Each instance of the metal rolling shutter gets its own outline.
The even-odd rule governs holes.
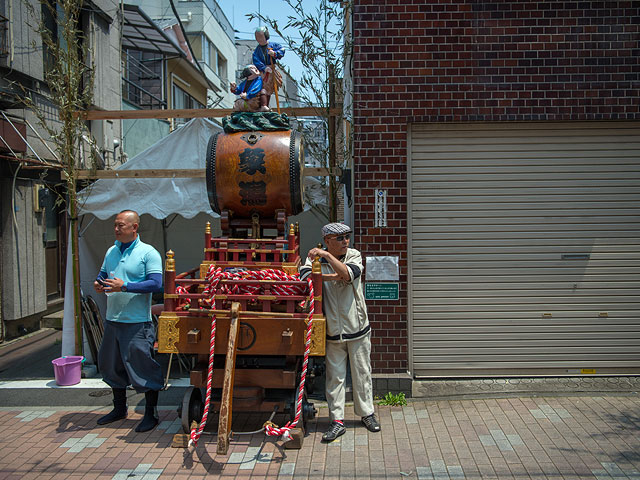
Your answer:
[[[410,220],[409,231],[411,364],[414,377],[640,373],[640,122],[574,122],[564,123],[412,125],[410,136]]]

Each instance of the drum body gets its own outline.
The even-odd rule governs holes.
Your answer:
[[[290,131],[258,131],[252,132],[225,133],[221,132],[211,137],[207,150],[206,173],[208,197],[212,210],[219,214],[224,210],[230,211],[234,218],[251,218],[255,213],[264,218],[273,218],[278,210],[284,210],[287,216],[299,214],[303,209],[303,187],[302,178],[304,163],[304,152],[302,138],[298,132]]]

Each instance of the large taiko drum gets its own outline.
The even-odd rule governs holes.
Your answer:
[[[284,210],[287,216],[300,213],[303,209],[303,181],[304,155],[302,137],[297,131],[257,131],[256,132],[220,133],[213,135],[209,141],[207,151],[206,176],[209,201],[213,211],[220,213],[224,210],[230,210],[235,218],[250,218],[256,213],[265,218],[273,218],[278,210]]]

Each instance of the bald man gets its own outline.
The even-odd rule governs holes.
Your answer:
[[[104,425],[126,418],[127,412],[126,388],[131,384],[138,393],[145,392],[145,416],[135,430],[140,433],[153,429],[158,423],[157,409],[158,393],[163,387],[162,367],[153,358],[153,347],[155,339],[155,331],[151,315],[152,292],[162,291],[162,260],[160,254],[151,246],[142,242],[138,233],[140,222],[139,215],[133,210],[124,210],[117,215],[114,224],[116,242],[108,249],[94,287],[97,292],[107,294],[107,311],[103,339],[98,356],[98,366],[105,382],[112,388],[114,408],[110,413],[98,419],[97,424]]]

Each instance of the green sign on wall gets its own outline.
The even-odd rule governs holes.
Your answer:
[[[399,283],[365,283],[365,299],[370,300],[399,300]]]

